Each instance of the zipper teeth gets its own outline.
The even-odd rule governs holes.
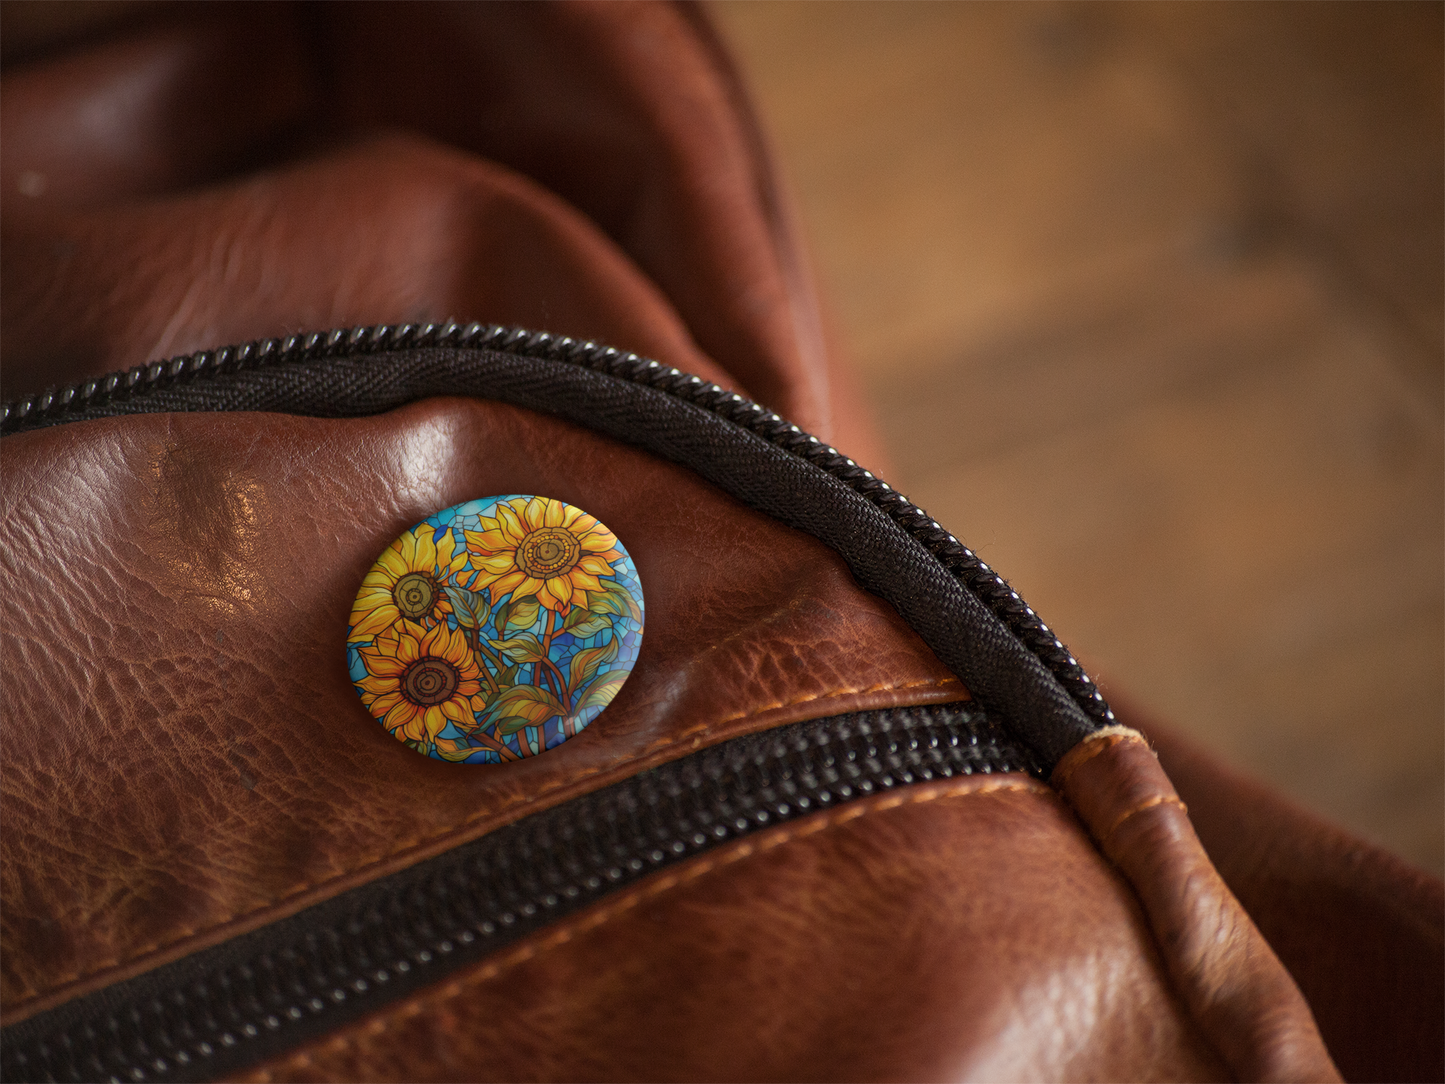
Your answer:
[[[227,962],[193,970],[164,990],[114,998],[61,1024],[18,1035],[30,1022],[8,1029],[3,1050],[4,1078],[32,1080],[164,1080],[225,1073],[325,1032],[505,945],[546,922],[660,868],[761,829],[897,786],[961,775],[1042,771],[1030,752],[979,707],[965,704],[868,712],[794,725],[715,747],[526,820],[424,865],[425,874],[316,919],[272,944],[254,946]]]
[[[856,462],[757,403],[673,367],[588,340],[502,325],[442,323],[383,325],[293,335],[185,355],[45,391],[0,406],[0,435],[61,421],[107,403],[135,398],[161,387],[213,378],[221,374],[267,368],[325,358],[338,358],[405,348],[436,347],[482,348],[574,364],[657,389],[715,413],[816,466],[866,498],[927,549],[1035,655],[1088,716],[1105,726],[1115,718],[1103,695],[1062,642],[1004,578],[919,507]]]

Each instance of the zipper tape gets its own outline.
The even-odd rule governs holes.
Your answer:
[[[647,875],[757,831],[895,787],[962,775],[1015,772],[1044,777],[1037,759],[991,713],[970,702],[856,713],[788,726],[728,741],[526,818],[432,859],[130,980],[120,982],[8,1027],[0,1037],[0,1077],[15,1081],[163,1081],[213,1078],[265,1060],[409,994]]]
[[[998,711],[1050,769],[1078,740],[1114,719],[1104,698],[1061,642],[1000,576],[923,511],[855,462],[761,406],[691,374],[596,343],[492,325],[450,323],[341,329],[199,352],[0,405],[0,435],[56,424],[125,414],[186,411],[265,411],[328,417],[367,416],[431,396],[468,395],[494,399],[556,415],[689,467],[738,500],[818,538],[842,555],[860,584],[889,601],[976,698]]]

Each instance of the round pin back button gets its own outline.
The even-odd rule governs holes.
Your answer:
[[[598,716],[620,689],[637,661],[644,625],[643,593],[636,569],[624,546],[604,524],[574,505],[543,496],[507,495],[474,500],[442,510],[408,530],[385,551],[364,578],[352,610],[347,639],[349,673],[365,706],[389,733],[413,749],[436,759],[461,763],[498,763],[540,754],[576,736]]]

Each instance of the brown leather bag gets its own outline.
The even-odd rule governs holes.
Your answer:
[[[1441,1072],[1441,884],[1234,777],[1161,729],[1123,727],[1053,635],[971,552],[864,469],[879,456],[844,373],[833,363],[811,284],[742,90],[703,17],[689,6],[570,4],[143,7],[30,27],[31,52],[10,43],[3,83],[3,584],[3,1054],[6,1079],[784,1079],[845,1078],[1336,1079],[1438,1079]],[[591,511],[627,541],[647,595],[647,628],[636,670],[595,725],[547,754],[490,768],[438,763],[403,748],[372,721],[350,685],[343,652],[351,603],[370,563],[398,533],[439,508],[497,493],[547,494]]]

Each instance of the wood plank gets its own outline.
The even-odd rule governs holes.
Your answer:
[[[1000,568],[1107,681],[1306,802],[1438,872],[1444,867],[1445,525],[1441,385],[1441,5],[1251,5],[715,4],[796,191],[840,327],[877,407],[901,487]]]

